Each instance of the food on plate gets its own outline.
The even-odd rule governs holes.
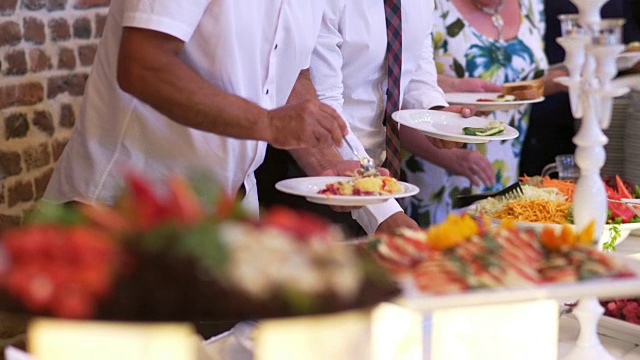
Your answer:
[[[490,136],[499,134],[505,131],[506,127],[502,121],[492,120],[487,123],[485,127],[479,128],[481,127],[463,127],[463,134],[473,136]]]
[[[511,102],[516,100],[516,97],[512,95],[499,94],[496,98],[479,98],[475,101],[480,102]]]
[[[381,264],[397,274],[410,277],[419,291],[436,294],[465,291],[481,288],[514,287],[524,287],[547,283],[572,282],[604,277],[620,277],[635,276],[625,265],[590,246],[594,228],[593,223],[578,234],[569,225],[558,231],[546,226],[539,235],[531,230],[518,229],[508,221],[497,227],[490,227],[484,219],[476,220],[467,215],[450,215],[445,221],[421,231],[403,229],[391,234],[374,234],[369,245]]]
[[[401,186],[395,178],[388,176],[354,176],[352,179],[336,181],[326,184],[324,188],[318,191],[319,194],[348,196],[365,196],[388,195],[401,193],[403,190]]]
[[[614,200],[627,199],[633,199],[637,198],[636,194],[640,192],[640,188],[624,180],[617,175],[602,178],[603,180],[608,199]],[[533,177],[526,177],[520,178],[524,184],[540,188],[554,188],[561,192],[571,202],[575,187],[575,182],[537,176]],[[612,224],[621,224],[633,222],[640,222],[640,218],[630,209],[624,204],[613,201],[607,201],[608,210],[607,223]]]
[[[571,200],[573,197],[573,193],[575,189],[575,181],[570,181],[555,179],[553,179],[548,176],[540,177],[542,176],[537,176],[531,177],[525,176],[520,179],[523,184],[529,185],[540,188],[555,188],[563,194],[567,199]]]
[[[494,197],[485,199],[477,202],[475,207],[468,211],[474,215],[482,215],[501,220],[510,220],[520,222],[536,222],[562,224],[569,223],[567,218],[571,207],[571,204],[565,195],[555,188],[539,188],[534,186],[522,184],[522,194],[516,198]]]
[[[632,42],[630,42],[626,47],[624,51],[625,52],[636,52],[640,51],[640,42],[636,41]]]
[[[507,83],[503,84],[502,89],[502,94],[507,95],[511,95],[515,97],[515,99],[522,101],[523,100],[533,100],[542,97],[544,93],[544,80],[540,77],[539,79],[515,82]]]
[[[633,324],[640,325],[640,298],[634,298],[632,299],[620,299],[608,301],[603,301],[601,303],[605,310],[604,315],[626,321]]]

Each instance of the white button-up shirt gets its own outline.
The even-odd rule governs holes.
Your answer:
[[[118,49],[123,27],[145,28],[169,34],[186,42],[182,58],[205,79],[217,87],[250,100],[267,109],[284,105],[300,70],[309,66],[310,58],[318,33],[325,0],[193,0],[187,1],[165,0],[113,0],[102,39],[87,85],[80,115],[66,149],[57,163],[44,197],[60,201],[69,200],[111,202],[121,183],[124,169],[133,168],[154,179],[161,179],[171,172],[206,171],[220,181],[226,191],[235,192],[244,183],[247,193],[244,206],[257,211],[257,194],[253,172],[263,160],[266,144],[262,142],[233,139],[185,127],[169,119],[141,101],[119,89],[116,79]]]
[[[312,79],[321,100],[336,108],[349,123],[352,133],[348,137],[360,152],[365,151],[380,165],[384,159],[385,139],[385,128],[382,123],[387,87],[386,50],[387,42],[384,0],[327,0],[327,8],[324,15],[319,39],[313,54],[310,67]],[[438,86],[431,39],[433,1],[417,0],[402,0],[402,30],[403,34],[401,88],[401,109],[427,109],[437,106],[447,106],[443,92]],[[353,212],[354,218],[370,233],[380,222],[401,209],[395,201],[389,201],[381,205],[369,206]],[[349,148],[345,146],[338,150],[346,158],[355,158]]]

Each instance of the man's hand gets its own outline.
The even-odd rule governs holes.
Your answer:
[[[454,156],[454,161],[452,161],[446,166],[447,170],[456,175],[464,176],[469,179],[474,186],[479,186],[482,184],[489,186],[495,184],[495,175],[491,164],[486,157],[477,151],[464,149],[452,149],[451,151]]]
[[[400,211],[392,215],[385,220],[380,224],[376,230],[376,233],[394,233],[398,229],[403,228],[407,228],[415,230],[420,230],[420,228],[416,222],[404,213]]]
[[[335,109],[317,100],[307,100],[268,111],[269,131],[269,143],[279,149],[292,149],[306,147],[320,147],[341,146],[343,137],[347,132],[347,127],[344,121]]]

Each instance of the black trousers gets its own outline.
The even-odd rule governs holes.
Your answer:
[[[322,217],[331,222],[340,226],[348,237],[354,237],[366,235],[361,226],[352,218],[350,212],[336,212],[326,205],[312,203],[308,201],[303,197],[282,193],[275,188],[275,184],[280,181],[286,179],[307,176],[303,170],[299,167],[289,152],[268,146],[264,162],[256,171],[257,182],[259,201],[262,209],[266,210],[274,206],[284,206],[313,213]]]

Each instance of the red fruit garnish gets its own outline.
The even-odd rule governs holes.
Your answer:
[[[268,226],[276,227],[295,236],[297,239],[306,240],[316,235],[322,236],[327,234],[329,230],[329,222],[314,214],[301,211],[296,211],[283,207],[273,207],[266,215],[263,219],[263,223]]]
[[[56,316],[75,319],[89,319],[95,314],[97,306],[95,300],[90,296],[89,292],[78,287],[74,286],[68,286],[58,291],[52,305],[52,313]]]
[[[189,183],[185,178],[174,176],[168,179],[168,183],[170,190],[169,207],[171,208],[173,217],[180,222],[188,224],[193,224],[203,219],[204,211],[198,198],[192,189]]]

